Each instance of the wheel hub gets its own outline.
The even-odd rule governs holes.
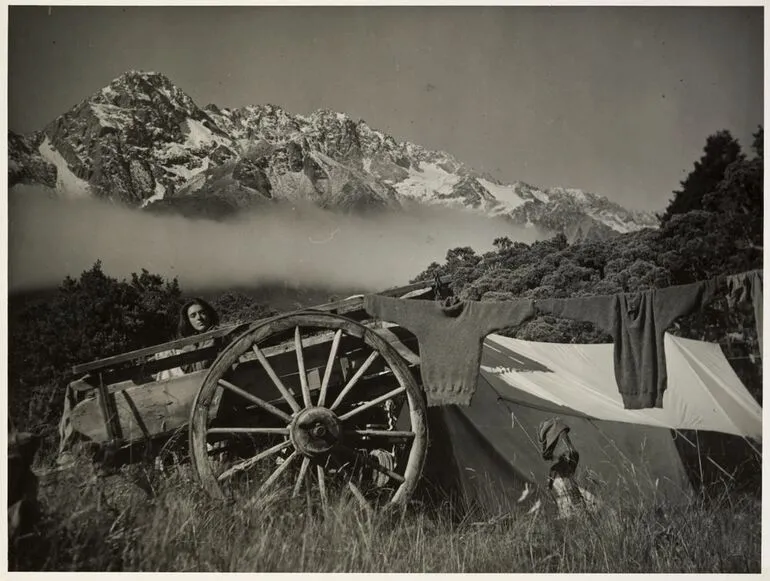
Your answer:
[[[341,441],[342,433],[341,425],[336,415],[331,410],[321,407],[311,407],[298,413],[289,426],[289,433],[291,441],[297,451],[308,457],[315,457],[327,453]]]

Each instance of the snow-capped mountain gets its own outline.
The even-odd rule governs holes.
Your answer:
[[[410,142],[398,142],[392,137],[342,113],[321,109],[307,116],[291,114],[272,104],[231,109],[210,105],[201,108],[163,74],[132,71],[122,75],[39,131],[29,135],[9,134],[9,185],[38,184],[53,188],[63,195],[92,195],[152,210],[223,216],[258,204],[305,201],[336,211],[363,212],[381,209],[407,210],[411,204],[435,204],[506,218],[514,223],[565,232],[571,239],[622,233],[658,225],[654,214],[628,211],[601,196],[572,189],[540,189],[521,182],[505,184],[472,169],[445,152],[431,151]]]

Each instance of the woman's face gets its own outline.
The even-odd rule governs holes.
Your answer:
[[[200,304],[193,304],[188,308],[187,315],[191,326],[198,332],[204,332],[210,325],[210,319],[205,309]]]

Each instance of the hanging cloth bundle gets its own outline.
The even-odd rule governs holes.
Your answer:
[[[762,270],[756,270],[734,275],[730,275],[726,277],[728,306],[733,308],[738,304],[744,302],[751,302],[754,310],[756,330],[759,345],[760,357],[762,354],[762,322],[763,312],[762,308],[763,298]]]
[[[544,460],[556,460],[549,470],[548,486],[555,498],[561,518],[569,516],[586,509],[585,500],[574,478],[579,460],[579,454],[572,444],[568,434],[570,428],[560,418],[554,417],[541,423],[538,430],[538,437],[541,447],[541,453]]]

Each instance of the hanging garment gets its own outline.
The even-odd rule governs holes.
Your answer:
[[[537,301],[536,306],[539,311],[561,317],[590,322],[613,337],[615,378],[626,409],[662,408],[666,385],[666,371],[663,333],[679,317],[689,314],[710,300],[716,291],[716,279],[707,281],[640,292],[572,299],[546,299]]]
[[[363,306],[370,315],[400,325],[415,335],[419,342],[421,365],[421,375],[429,406],[454,404],[459,405],[469,405],[475,389],[478,376],[481,352],[484,337],[495,330],[518,326],[533,316],[535,311],[531,300],[492,302],[461,301],[457,303],[422,300],[404,300],[376,295],[367,295]]]
[[[733,308],[738,304],[747,301],[751,301],[754,311],[756,328],[760,352],[760,357],[762,353],[762,318],[763,314],[762,303],[763,298],[762,277],[762,270],[755,270],[747,272],[728,276],[726,278],[728,293],[727,299],[729,307]]]
[[[538,430],[538,437],[543,459],[553,461],[549,471],[547,487],[551,492],[556,502],[558,513],[558,518],[568,518],[582,514],[588,507],[575,478],[575,474],[579,461],[579,454],[572,443],[569,436],[570,427],[556,416],[541,423]]]
[[[541,446],[541,451],[543,458],[547,460],[552,458],[555,447],[562,433],[569,433],[569,428],[559,417],[542,422],[539,427],[538,435]]]

